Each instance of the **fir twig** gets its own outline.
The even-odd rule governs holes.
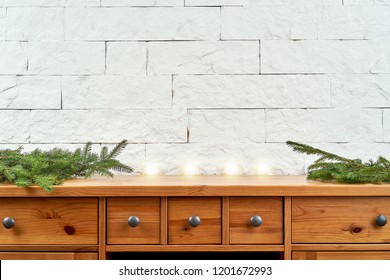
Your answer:
[[[307,178],[311,180],[316,180],[324,182],[353,183],[390,183],[390,161],[381,156],[376,161],[370,160],[364,163],[359,159],[350,159],[334,154],[315,148],[311,146],[291,141],[287,141],[287,145],[293,148],[293,150],[303,154],[320,156],[321,157],[308,167],[308,173]]]

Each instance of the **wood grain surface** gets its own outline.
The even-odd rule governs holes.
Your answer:
[[[0,218],[11,217],[15,220],[14,228],[8,229],[2,226],[0,228],[0,244],[54,244],[58,245],[63,244],[70,244],[74,245],[79,244],[98,244],[98,198],[0,198]]]
[[[257,197],[230,197],[230,203],[229,223],[230,231],[230,244],[283,244],[283,207],[282,198],[278,197],[269,197],[265,198]],[[262,218],[263,224],[257,228],[250,225],[250,221],[251,217],[257,215]]]
[[[378,215],[383,214],[390,218],[390,198],[382,197],[335,197],[329,198],[325,197],[309,198],[294,197],[292,200],[292,243],[390,243],[390,224],[380,227],[375,224],[375,220]]]
[[[199,197],[190,197],[188,198],[168,198],[168,238],[169,244],[221,244],[222,240],[221,235],[221,198],[207,197],[197,198]],[[188,222],[188,221],[191,216],[200,216],[201,221],[200,225],[196,227],[191,227]]]

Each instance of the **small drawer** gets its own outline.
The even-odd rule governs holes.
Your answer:
[[[160,198],[108,198],[107,205],[107,244],[160,244]]]
[[[390,243],[390,221],[385,225],[380,223],[384,221],[376,218],[382,215],[390,219],[390,197],[313,197],[311,198],[297,197],[292,198],[292,243]]]
[[[390,260],[390,252],[382,251],[323,251],[293,251],[292,254],[292,259],[295,260]]]
[[[221,244],[221,198],[209,197],[211,198],[198,197],[192,198],[168,198],[168,238],[169,244]]]
[[[56,244],[60,245],[73,244],[98,244],[98,198],[0,198],[0,217],[3,223],[0,227],[0,244],[31,244]]]
[[[282,198],[275,198],[269,197],[265,198],[259,197],[231,197],[229,200],[229,224],[230,244],[283,244],[283,207]]]

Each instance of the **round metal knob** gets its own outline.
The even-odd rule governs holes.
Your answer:
[[[376,218],[376,224],[379,226],[385,226],[387,222],[387,219],[385,215],[378,215]]]
[[[15,224],[14,218],[13,220],[11,217],[7,217],[3,219],[3,226],[8,229],[14,228],[13,227]]]
[[[262,221],[263,222],[261,217],[257,215],[253,216],[252,216],[250,220],[250,222],[251,226],[256,227],[258,227],[262,225]]]
[[[136,216],[130,216],[128,219],[128,225],[131,227],[137,227],[139,225],[140,221],[140,219]]]
[[[200,225],[201,220],[199,216],[191,216],[188,221],[189,225],[193,227],[196,227]]]

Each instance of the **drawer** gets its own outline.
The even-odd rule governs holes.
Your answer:
[[[107,203],[107,244],[160,244],[160,198],[108,198]],[[133,224],[129,226],[129,218],[133,216],[132,220]],[[138,225],[134,222],[138,219],[139,221]]]
[[[390,197],[319,197],[307,198],[297,197],[292,199],[292,243],[390,243],[390,222],[383,226],[376,225],[376,219],[378,215],[384,215],[390,219]]]
[[[98,253],[78,252],[0,252],[0,260],[98,260]]]
[[[353,251],[348,252],[346,251],[342,252],[334,251],[296,251],[292,253],[292,259],[295,260],[390,260],[390,252],[382,251],[357,251],[359,252]]]
[[[169,244],[221,244],[221,198],[210,197],[191,197],[189,198],[168,198],[168,240]],[[188,219],[193,218],[192,222],[195,223],[197,219],[196,217],[199,217],[201,223],[197,226],[191,226]]]
[[[229,224],[230,244],[283,244],[283,207],[282,198],[242,197],[231,197],[229,200]],[[260,226],[255,223],[260,217],[262,222]],[[251,222],[252,216],[253,218],[252,225]]]
[[[7,217],[12,218],[14,222],[13,227],[8,229],[3,226],[0,227],[0,244],[94,244],[98,244],[98,202],[97,198],[0,198],[0,216],[1,220]]]

